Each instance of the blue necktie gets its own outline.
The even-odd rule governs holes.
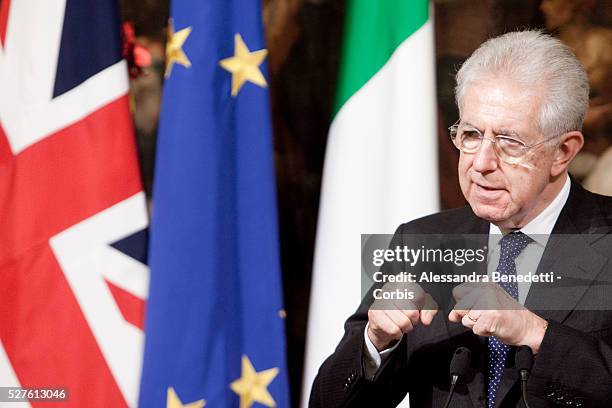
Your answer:
[[[487,400],[487,408],[493,408],[495,404],[495,400],[501,381],[502,374],[504,369],[509,347],[500,341],[495,337],[488,337],[488,377]],[[529,237],[521,232],[516,232],[505,235],[500,241],[501,247],[501,251],[499,263],[497,270],[500,274],[513,276],[517,274],[516,269],[515,260],[531,241]],[[500,285],[508,294],[518,301],[518,286],[516,282],[501,282]]]

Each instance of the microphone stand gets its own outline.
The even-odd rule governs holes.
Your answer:
[[[454,391],[454,389],[459,379],[459,375],[455,374],[451,376],[451,387],[446,401],[444,405],[444,408],[448,408],[450,405]]]
[[[451,385],[447,399],[444,405],[444,408],[448,408],[452,399],[455,387],[461,378],[465,377],[471,361],[471,352],[468,348],[464,347],[458,347],[455,351],[452,359],[450,365]]]
[[[522,400],[526,408],[530,408],[530,407],[527,401],[527,384],[530,372],[533,365],[533,353],[530,347],[526,346],[519,346],[516,352],[515,359],[515,365],[519,372],[521,381]]]

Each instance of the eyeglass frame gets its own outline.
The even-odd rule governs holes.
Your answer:
[[[495,135],[495,138],[485,137],[482,131],[470,124],[470,130],[474,130],[479,134],[480,144],[476,150],[469,152],[464,150],[455,143],[457,136],[457,131],[461,123],[461,119],[458,119],[455,123],[448,128],[453,145],[462,152],[468,154],[475,154],[481,148],[482,144],[485,139],[489,140],[491,143],[497,147],[498,138],[505,139],[509,139],[522,145],[519,147],[522,152],[515,162],[509,162],[500,155],[497,148],[494,149],[497,157],[509,164],[515,164],[519,162],[524,158],[528,151],[555,138],[560,135],[553,135],[541,141],[528,145],[520,139],[512,136],[501,134]]]

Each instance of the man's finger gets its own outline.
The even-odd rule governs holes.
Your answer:
[[[413,298],[407,299],[397,299],[391,300],[398,310],[420,310],[424,304],[427,293],[422,289],[420,285],[412,283],[407,284],[405,283],[397,283],[393,286],[389,286],[388,289],[393,290],[397,289],[403,293],[411,293]]]
[[[425,325],[430,325],[438,311],[438,305],[430,294],[426,294],[426,299],[420,314],[421,322]]]
[[[454,309],[449,313],[448,317],[451,322],[460,323],[463,318],[469,311],[470,310]]]
[[[481,316],[478,320],[477,323],[473,328],[474,333],[480,336],[486,336],[486,337],[494,335],[497,330],[497,326],[499,321],[499,313],[496,311],[484,311]]]
[[[462,325],[470,329],[472,329],[475,325],[477,323],[477,319],[472,319],[468,311],[463,317],[462,316],[461,323]]]
[[[418,311],[414,310],[405,311],[395,310],[388,310],[385,311],[387,315],[400,329],[404,333],[411,331],[416,324],[417,324],[419,319],[418,315]]]
[[[413,297],[414,296],[412,300],[419,310],[422,308],[425,302],[428,295],[428,293],[424,291],[420,285],[414,283],[409,285],[408,290],[413,293]]]
[[[368,314],[369,316],[370,330],[378,337],[387,338],[391,338],[397,340],[403,336],[403,332],[399,326],[388,316],[388,311],[380,310],[370,310]]]

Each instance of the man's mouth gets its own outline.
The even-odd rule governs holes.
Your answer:
[[[482,184],[474,182],[475,189],[477,194],[482,197],[489,199],[496,198],[506,189],[498,187],[491,185],[486,184]]]
[[[501,190],[502,189],[497,187],[485,185],[477,183],[475,183],[477,186],[481,188],[486,190],[491,191]]]

